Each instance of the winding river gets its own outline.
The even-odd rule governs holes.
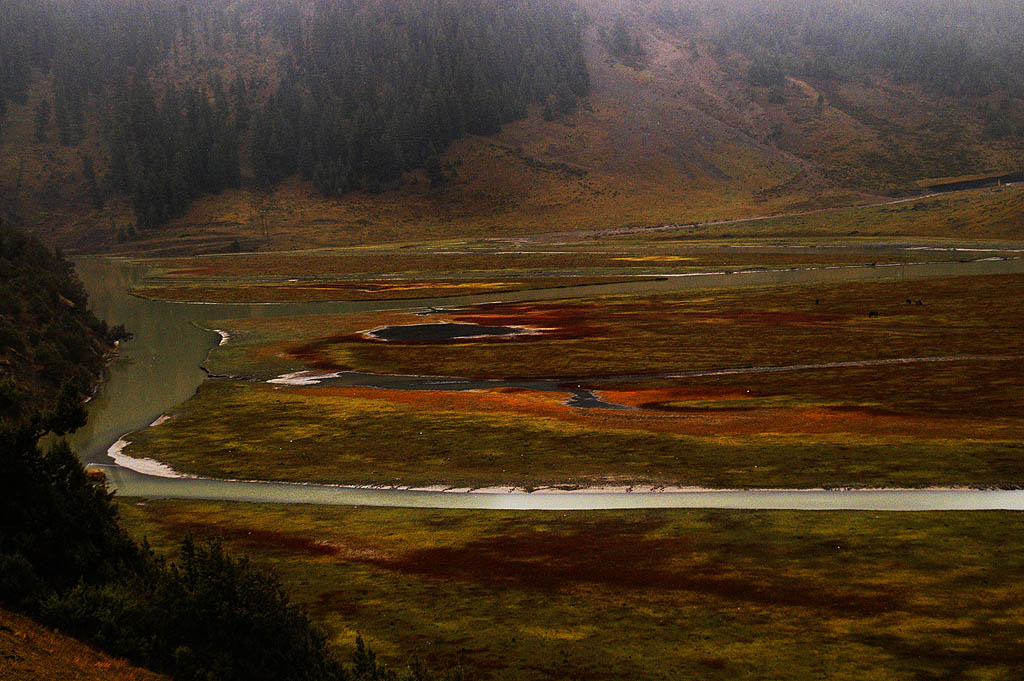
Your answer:
[[[895,511],[1012,509],[1024,511],[1024,490],[691,490],[669,491],[585,491],[547,490],[530,493],[503,490],[463,491],[384,489],[305,484],[153,477],[115,466],[105,452],[125,433],[147,427],[166,411],[188,399],[206,377],[199,365],[220,341],[219,335],[201,327],[217,320],[398,309],[462,306],[487,302],[513,302],[634,293],[792,283],[911,279],[963,275],[1024,273],[1023,259],[990,259],[961,263],[946,262],[901,265],[849,266],[695,274],[621,283],[409,301],[257,304],[189,304],[148,301],[128,294],[140,281],[144,267],[115,259],[81,258],[75,263],[96,314],[112,324],[124,324],[136,337],[123,344],[105,382],[89,404],[90,422],[71,439],[83,461],[104,471],[112,488],[126,496],[265,502],[478,509],[592,510],[630,508],[714,508]]]

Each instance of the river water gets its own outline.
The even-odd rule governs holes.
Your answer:
[[[373,301],[318,303],[248,304],[196,304],[155,302],[132,296],[127,292],[141,281],[143,267],[114,259],[82,258],[75,263],[96,314],[111,324],[124,324],[134,335],[110,367],[108,377],[89,404],[89,423],[71,439],[84,462],[103,466],[112,487],[122,495],[299,503],[315,503],[452,508],[565,509],[700,507],[751,508],[903,510],[1024,509],[1024,491],[940,490],[828,491],[760,490],[606,493],[598,492],[480,493],[363,489],[329,486],[151,477],[110,465],[107,449],[124,434],[147,427],[166,411],[190,398],[206,376],[199,366],[221,339],[218,334],[200,328],[217,320],[398,309],[453,307],[489,302],[510,302],[774,284],[868,280],[890,280],[1024,272],[1024,259],[984,260],[970,262],[767,270],[664,277],[655,280],[412,301]]]

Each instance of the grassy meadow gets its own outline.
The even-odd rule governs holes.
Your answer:
[[[937,259],[935,251],[910,249],[906,245],[852,241],[844,244],[808,242],[778,245],[765,242],[740,245],[713,241],[684,243],[671,239],[657,241],[638,233],[632,240],[618,238],[606,243],[596,238],[573,243],[495,243],[477,240],[273,253],[244,253],[193,258],[162,258],[137,260],[147,268],[142,282],[132,293],[149,299],[197,302],[300,302],[305,301],[410,299],[584,285],[717,270],[738,271],[748,269],[925,262]]]
[[[405,311],[226,320],[215,325],[231,335],[204,365],[216,376],[161,424],[130,435],[126,454],[166,462],[181,472],[217,477],[356,484],[473,487],[692,485],[712,487],[1018,487],[1024,479],[1023,275],[995,275],[897,281],[791,285],[487,305],[438,311],[426,317]],[[164,554],[186,534],[216,539],[274,569],[342,651],[359,632],[387,663],[401,668],[412,653],[436,669],[460,667],[472,678],[491,679],[1010,679],[1022,664],[1020,513],[835,513],[692,511],[520,513],[289,506],[123,499],[121,515],[133,533]],[[475,240],[149,261],[153,268],[137,294],[158,299],[276,301],[411,298],[703,271],[938,260],[1013,253],[1019,188],[894,205],[676,231],[621,231],[520,243]],[[495,378],[574,378],[547,390],[507,387],[461,391],[270,385],[263,381],[285,373],[347,371]],[[389,343],[371,341],[360,333],[379,326],[440,321],[532,327],[538,332],[517,339]],[[566,403],[579,386],[624,409],[578,409]],[[869,363],[758,374],[742,368],[851,361]],[[962,242],[940,238],[950,219],[968,224],[958,235],[1006,240]],[[915,245],[993,249],[985,254],[905,249]],[[668,378],[656,374],[723,368],[738,373]],[[930,357],[952,361],[873,364],[876,360]]]
[[[716,487],[828,487],[1017,486],[1024,478],[1020,444],[1024,439],[1022,297],[1024,276],[995,275],[932,280],[795,285],[567,301],[483,305],[431,315],[429,320],[533,327],[539,333],[514,339],[389,342],[369,340],[358,332],[384,324],[416,324],[426,319],[407,312],[254,319],[223,323],[233,340],[214,351],[206,366],[211,373],[237,377],[207,382],[163,424],[130,435],[127,455],[164,461],[181,472],[215,477],[383,485],[516,486],[657,484]],[[548,382],[547,388],[482,386],[466,391],[270,385],[261,381],[288,371],[346,371],[494,378],[578,377]],[[581,409],[567,404],[571,391],[583,386],[622,409]],[[666,378],[657,374],[721,369],[732,373]],[[792,369],[762,373],[760,366]]]
[[[291,388],[217,380],[204,384],[195,398],[173,411],[168,422],[130,435],[126,455],[164,461],[180,472],[223,478],[354,484],[473,487],[497,485],[531,488],[549,485],[662,485],[736,488],[905,487],[941,486],[1014,487],[1024,478],[1024,423],[1020,421],[1019,379],[1003,382],[1012,406],[992,412],[950,414],[944,397],[918,392],[920,406],[900,413],[878,398],[866,403],[857,400],[801,396],[761,389],[755,397],[695,389],[692,383],[681,389],[625,391],[623,397],[642,401],[637,411],[584,410],[565,405],[568,394],[524,392],[517,389],[464,393],[343,388]],[[955,365],[929,380],[946,385],[983,372],[969,363]],[[989,373],[1020,372],[1024,361],[996,365]],[[605,390],[601,396],[614,401],[621,393]],[[830,372],[822,380],[842,379],[844,375]]]
[[[811,238],[815,237],[932,238],[944,239],[951,244],[968,240],[1000,240],[1019,241],[1024,234],[1021,216],[1024,212],[1024,184],[959,192],[886,205],[872,206],[855,206],[754,220],[735,220],[727,224],[686,226],[679,229],[659,232],[658,239],[673,238],[688,239],[711,235],[719,238],[742,239],[772,237]]]
[[[184,534],[217,539],[280,572],[294,599],[308,608],[338,646],[348,647],[358,631],[387,663],[398,666],[411,651],[433,668],[461,666],[470,678],[524,680],[579,678],[636,679],[1011,679],[1024,662],[1021,642],[1024,601],[1019,586],[1024,570],[1020,513],[854,513],[691,511],[564,513],[464,512],[122,500],[121,517],[136,536],[147,538],[159,554],[171,550]]]

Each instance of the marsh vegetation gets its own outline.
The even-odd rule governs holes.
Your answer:
[[[645,490],[778,487],[788,499],[863,497],[870,487],[982,497],[1001,509],[1024,498],[1024,186],[1024,62],[1021,1],[920,0],[913,2],[614,0],[279,0],[6,0],[0,33],[0,604],[178,681],[261,679],[380,681],[597,678],[1008,679],[1022,667],[1020,512],[802,512],[709,510],[525,511],[537,487]],[[510,510],[327,507],[339,499],[297,483],[515,489],[485,498]],[[0,610],[1,677],[32,678],[33,640],[59,649],[69,669],[147,676]],[[159,479],[109,465],[108,451],[122,463],[217,480]],[[129,255],[123,260],[79,260],[87,287],[55,246],[81,254]],[[130,473],[153,498],[112,498]],[[225,489],[277,504],[213,501]],[[929,493],[888,489],[904,500]]]

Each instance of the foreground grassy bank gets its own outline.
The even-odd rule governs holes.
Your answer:
[[[802,396],[796,391],[745,393],[728,389],[683,387],[601,392],[605,398],[642,401],[642,408],[628,411],[582,410],[564,404],[566,393],[505,390],[466,393],[338,388],[289,388],[224,381],[208,382],[164,424],[130,435],[126,455],[163,461],[181,472],[220,478],[361,484],[465,487],[640,484],[717,487],[826,487],[1015,486],[1024,481],[1024,431],[1018,398],[994,414],[984,411],[989,394],[980,389],[964,395],[963,413],[934,408],[945,399],[926,392],[931,385],[955,385],[971,374],[983,381],[999,370],[1021,372],[1023,361],[977,366],[961,363],[930,371],[923,389],[898,402],[845,400]],[[834,381],[863,390],[863,379],[830,370],[812,378],[815,383]],[[1010,394],[1021,386],[1011,378],[1002,387]],[[895,378],[897,394],[911,379]]]
[[[1024,663],[1024,599],[1018,587],[1024,573],[1024,515],[1017,513],[932,513],[910,514],[684,511],[605,512],[584,514],[420,511],[126,500],[121,504],[124,520],[137,536],[147,536],[158,552],[170,550],[184,533],[223,538],[229,548],[246,551],[277,569],[295,598],[306,605],[337,642],[349,643],[356,628],[390,662],[398,651],[415,652],[436,669],[460,663],[469,676],[506,679],[623,678],[644,679],[1010,679]]]

